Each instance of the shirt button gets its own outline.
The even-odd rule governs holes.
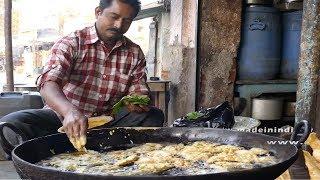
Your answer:
[[[103,75],[103,77],[105,80],[107,76],[105,75]]]
[[[54,64],[50,66],[53,68],[55,68],[57,66]]]
[[[102,98],[104,96],[100,95],[99,94],[99,98]]]

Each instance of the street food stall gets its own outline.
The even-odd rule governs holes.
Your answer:
[[[121,128],[99,129],[89,125],[86,142],[71,140],[64,132],[27,141],[15,147],[7,141],[2,142],[7,149],[13,150],[12,159],[17,172],[21,178],[30,179],[151,179],[210,179],[214,178],[235,179],[320,179],[320,85],[319,36],[320,0],[309,1],[295,0],[237,0],[233,1],[187,0],[165,0],[148,6],[138,18],[153,17],[149,35],[150,48],[147,55],[147,65],[152,72],[147,82],[153,96],[153,104],[161,109],[165,116],[165,127],[157,128]],[[11,92],[1,94],[7,97],[29,95],[27,91],[37,91],[34,85],[15,84],[13,78],[11,20],[11,1],[5,0],[6,46],[6,90]],[[1,123],[0,128],[0,138],[2,129],[8,127],[21,136],[22,141],[26,140],[23,134],[9,123]],[[223,108],[229,101],[231,105]],[[286,127],[292,130],[286,132]]]

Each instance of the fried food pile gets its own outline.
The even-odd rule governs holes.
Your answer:
[[[320,141],[316,133],[312,132],[314,133],[311,133],[305,143],[306,144],[312,148],[312,152],[311,152],[304,150],[303,151],[304,159],[306,167],[307,167],[308,173],[310,177],[308,177],[312,180],[316,180],[320,179]],[[292,179],[290,174],[288,170],[287,171],[277,178],[277,180],[288,180]]]
[[[312,149],[312,153],[311,153],[307,151],[303,151],[305,160],[305,163],[308,169],[310,177],[310,179],[320,179],[320,141],[315,132],[311,133],[306,141],[306,144],[310,146]]]
[[[88,150],[87,153],[66,153],[54,156],[52,158],[39,162],[38,165],[52,167],[64,171],[69,171],[81,173],[125,176],[130,175],[185,175],[206,174],[218,172],[225,172],[266,166],[276,163],[276,158],[269,151],[259,148],[253,148],[249,149],[242,147],[231,145],[226,145],[202,141],[197,141],[187,144],[168,144],[148,143],[123,150],[118,150],[101,153],[96,151]]]

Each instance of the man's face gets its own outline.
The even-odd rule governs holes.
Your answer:
[[[96,19],[97,19],[96,23],[96,27],[98,31],[100,38],[104,41],[112,40],[116,40],[120,37],[125,33],[126,33],[130,26],[134,17],[135,13],[135,12],[134,8],[129,5],[118,0],[114,0],[111,5],[103,10],[101,10],[98,6],[95,10]]]

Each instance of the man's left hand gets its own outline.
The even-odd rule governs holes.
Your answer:
[[[147,112],[151,109],[147,106],[141,105],[128,104],[126,105],[130,113],[131,112],[135,112],[140,113]]]

